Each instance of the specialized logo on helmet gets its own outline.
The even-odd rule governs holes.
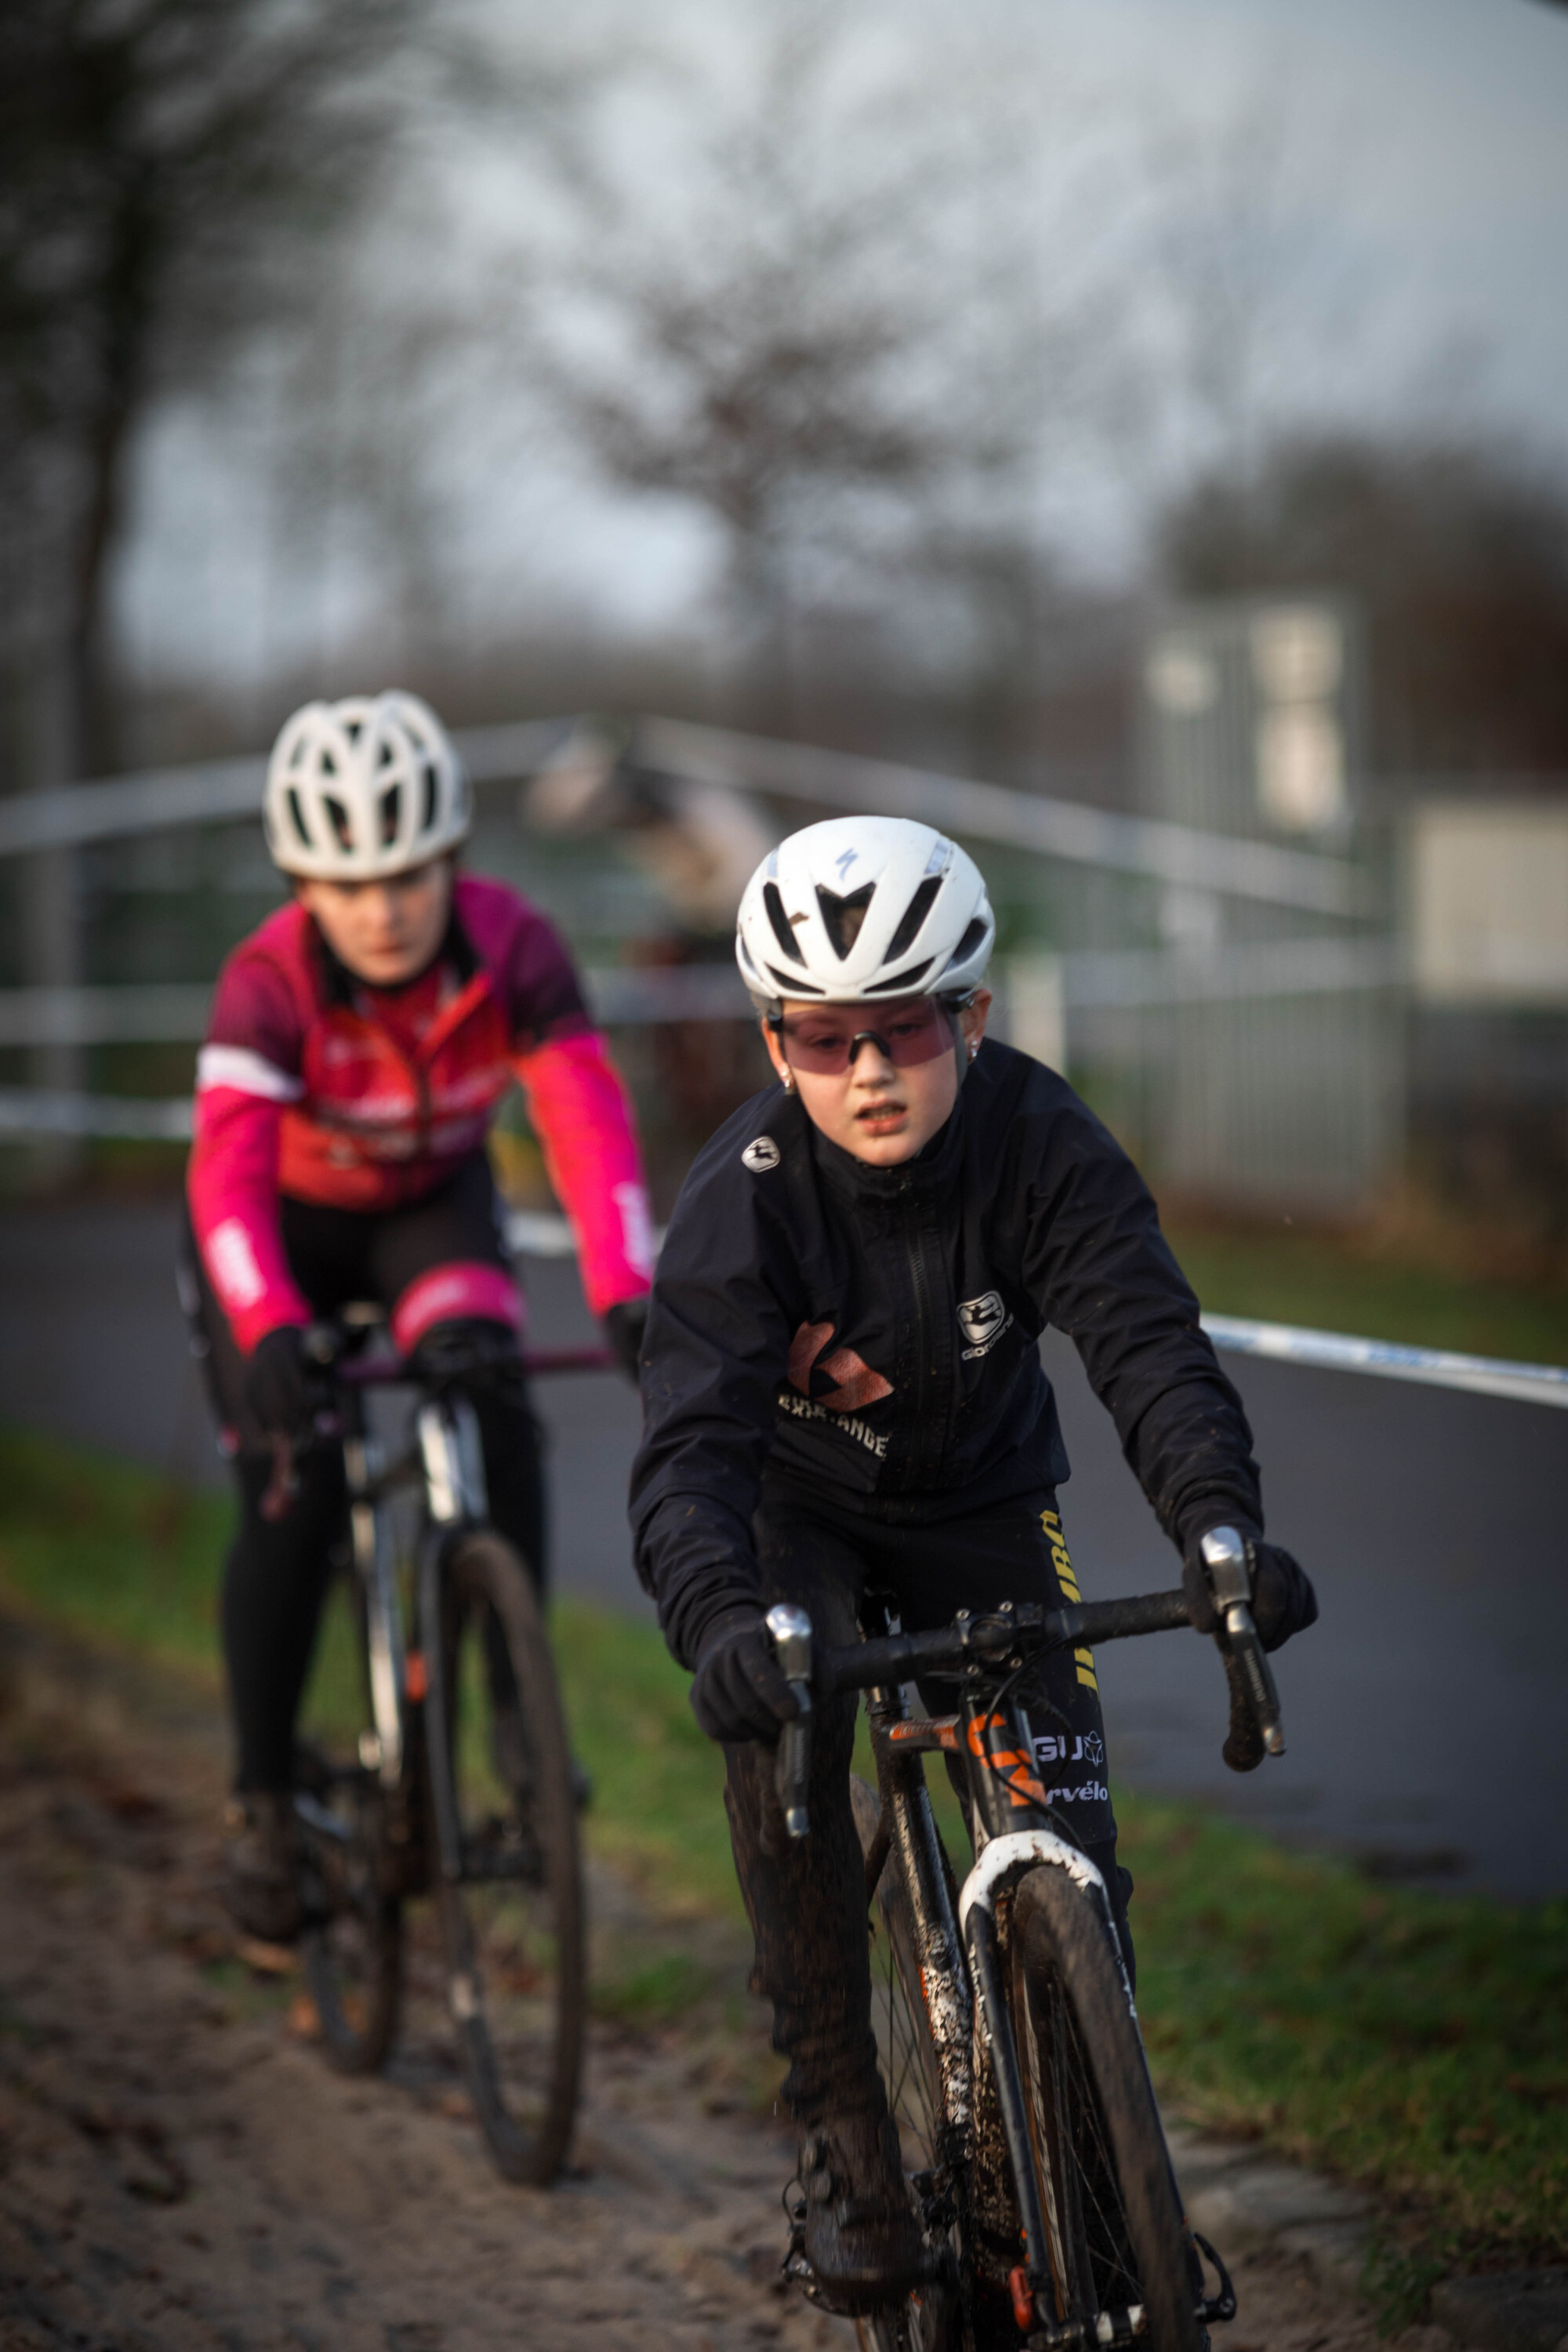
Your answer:
[[[744,1149],[741,1156],[742,1164],[753,1173],[768,1172],[779,1165],[782,1157],[779,1147],[772,1137],[764,1134],[757,1138]]]
[[[999,1293],[994,1290],[958,1306],[957,1314],[962,1330],[971,1344],[963,1352],[963,1360],[984,1356],[1012,1324],[1013,1319]]]

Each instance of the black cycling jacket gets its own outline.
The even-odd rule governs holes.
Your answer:
[[[775,1084],[743,1106],[704,1147],[683,1186],[660,1257],[643,1353],[644,1434],[630,1486],[637,1564],[676,1657],[694,1664],[707,1623],[755,1591],[752,1524],[764,1469],[839,1494],[849,1515],[920,1524],[973,1512],[1069,1475],[1056,1406],[1036,1345],[1047,1322],[1070,1335],[1161,1524],[1180,1548],[1227,1518],[1262,1528],[1258,1475],[1242,1404],[1198,1325],[1198,1306],[1160,1230],[1153,1202],[1130,1160],[1061,1076],[1017,1052],[988,1041],[974,1059],[948,1124],[914,1160],[885,1171],[858,1161],[816,1131],[795,1097]]]

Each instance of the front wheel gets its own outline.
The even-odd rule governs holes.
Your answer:
[[[1017,1889],[1012,1914],[1008,2000],[1026,2100],[1031,2147],[1047,2232],[1058,2322],[1084,2324],[1093,2342],[1097,2315],[1110,2314],[1159,2352],[1199,2352],[1205,2339],[1196,2311],[1199,2293],[1159,2116],[1111,1931],[1098,1904],[1060,1869],[1033,1870]]]
[[[374,1720],[365,1670],[366,1637],[363,1591],[355,1579],[345,1585],[348,1622],[333,1607],[325,1629],[331,1698],[314,1739],[296,1748],[294,1796],[301,1854],[301,1889],[307,1920],[302,1953],[307,1983],[315,2005],[325,2055],[338,2071],[350,2074],[378,2072],[388,2054],[397,2027],[403,1983],[402,1850],[392,1834],[395,1817],[377,1769]]]
[[[945,2106],[941,2071],[922,1983],[914,1907],[895,1857],[884,1866],[874,1900],[878,1918],[871,1930],[872,2021],[889,2106],[898,2127],[904,2169],[930,2236],[945,2238],[952,2260],[950,2275],[890,2308],[858,2318],[856,2324],[861,2352],[968,2352],[958,2279],[963,2255],[955,2210],[961,2194],[946,2163]],[[851,1796],[862,1852],[869,1854],[881,1818],[878,1793],[858,1776],[851,1776]]]
[[[512,1547],[483,1528],[459,1538],[443,1568],[441,1618],[445,1738],[428,1748],[434,1816],[451,1822],[458,1850],[441,1856],[439,1895],[449,2007],[475,2110],[500,2170],[510,2180],[542,2186],[554,2178],[566,2156],[577,2098],[585,2015],[584,1918],[570,1751],[547,1634],[533,1582]]]

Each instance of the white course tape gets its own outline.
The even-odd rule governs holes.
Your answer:
[[[1202,1325],[1217,1349],[1283,1361],[1396,1379],[1568,1409],[1568,1367],[1513,1362],[1217,1315],[1205,1315]]]
[[[1218,1315],[1205,1315],[1202,1325],[1217,1349],[1321,1368],[1399,1379],[1568,1409],[1568,1367],[1518,1363]],[[507,1219],[508,1242],[516,1254],[543,1257],[571,1256],[574,1246],[566,1219],[557,1215],[514,1212]],[[663,1242],[662,1231],[655,1234],[656,1247]]]

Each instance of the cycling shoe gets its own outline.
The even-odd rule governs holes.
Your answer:
[[[289,1792],[253,1791],[233,1797],[226,1809],[224,1824],[227,1844],[227,1902],[232,1915],[242,1931],[263,1941],[285,1943],[298,1936],[303,1920],[300,1885],[300,1843],[292,1795]]]
[[[803,2193],[798,2247],[816,2303],[841,2315],[855,2315],[895,2303],[937,2276],[936,2258],[924,2241],[902,2168],[896,2125],[885,2113],[826,2118],[804,2137],[798,2176]]]

